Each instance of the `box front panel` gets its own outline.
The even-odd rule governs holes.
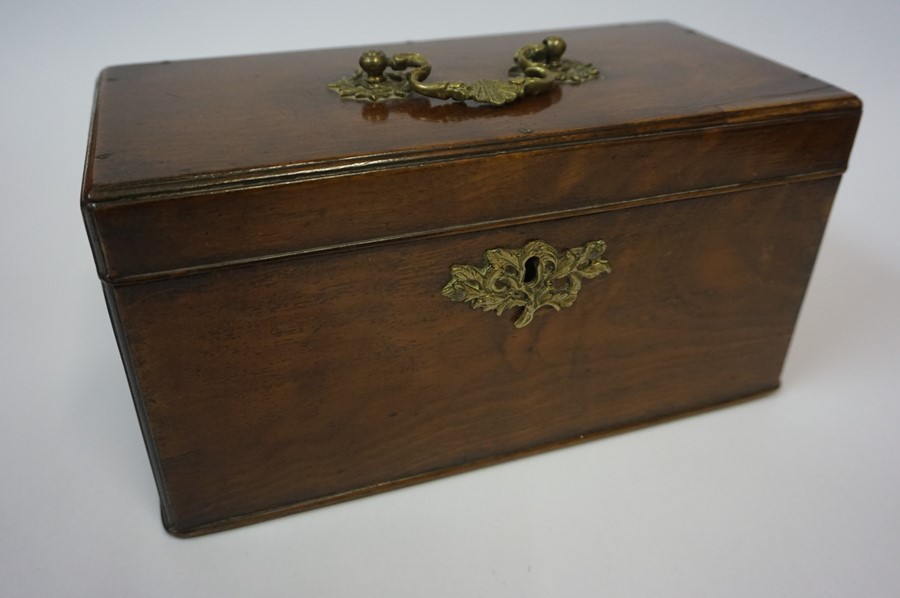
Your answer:
[[[362,495],[564,442],[698,409],[775,387],[838,180],[831,178],[616,210],[537,223],[281,260],[119,287],[114,292],[123,338],[161,469],[167,525],[178,533],[205,531]],[[482,265],[486,249],[520,247],[538,238],[563,251],[602,238],[612,272],[585,281],[573,305],[557,311],[543,307],[523,329],[514,327],[518,309],[496,316],[441,296],[452,264]]]

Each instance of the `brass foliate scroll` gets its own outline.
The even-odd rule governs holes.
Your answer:
[[[506,310],[521,307],[522,311],[514,323],[516,328],[521,328],[531,323],[535,312],[542,307],[551,307],[558,311],[573,304],[582,285],[582,279],[592,279],[603,273],[612,272],[609,263],[601,258],[606,246],[603,240],[592,241],[581,247],[573,248],[561,253],[544,241],[536,240],[528,243],[521,249],[492,249],[485,252],[483,267],[451,265],[451,280],[442,288],[442,295],[453,301],[470,302],[473,308],[497,312],[498,317]]]
[[[359,60],[360,69],[353,74],[328,84],[339,96],[365,101],[375,102],[392,98],[404,97],[413,92],[439,99],[450,99],[462,102],[469,100],[478,103],[498,106],[513,102],[523,97],[545,93],[558,84],[578,84],[599,77],[599,71],[591,65],[574,60],[561,59],[567,45],[561,37],[551,36],[538,43],[521,47],[514,57],[515,66],[510,69],[508,79],[483,79],[472,82],[452,81],[424,83],[433,68],[424,55],[417,53],[399,53],[389,57],[382,50],[371,50],[363,53]]]

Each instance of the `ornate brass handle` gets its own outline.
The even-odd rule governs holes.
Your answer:
[[[469,265],[451,265],[451,280],[442,288],[442,295],[453,301],[470,302],[472,307],[487,311],[496,310],[498,316],[508,309],[519,307],[524,308],[514,324],[516,328],[522,328],[532,321],[535,311],[542,307],[551,307],[558,311],[573,304],[581,287],[581,278],[589,279],[611,271],[609,263],[601,258],[606,246],[603,240],[592,241],[580,247],[570,249],[561,254],[545,241],[536,240],[528,243],[521,249],[493,249],[485,252],[483,267],[479,268]]]
[[[543,93],[553,88],[557,83],[576,84],[599,77],[599,71],[589,64],[562,58],[567,45],[561,37],[549,36],[542,43],[528,45],[519,49],[514,58],[515,66],[510,68],[508,80],[484,79],[473,82],[451,81],[432,83],[424,83],[431,71],[431,65],[423,55],[416,53],[398,53],[389,58],[382,50],[371,50],[362,54],[359,61],[361,69],[350,75],[327,85],[343,97],[373,102],[394,97],[405,97],[412,91],[439,99],[450,99],[462,102],[468,100],[497,106],[513,102],[522,97]],[[389,66],[393,72],[385,72]]]

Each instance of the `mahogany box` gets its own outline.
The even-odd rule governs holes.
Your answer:
[[[860,100],[839,88],[671,23],[652,23],[384,46],[383,53],[353,48],[122,66],[103,70],[97,88],[80,205],[161,499],[163,522],[171,533],[194,536],[354,498],[742,400],[775,388],[840,178],[845,169],[861,112]]]

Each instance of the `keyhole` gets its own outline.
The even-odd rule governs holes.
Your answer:
[[[538,257],[532,256],[525,261],[525,268],[523,276],[523,283],[532,283],[536,278],[538,273],[539,263]]]

